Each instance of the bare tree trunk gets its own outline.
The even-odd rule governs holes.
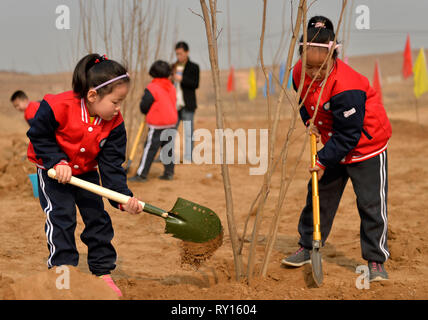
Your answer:
[[[292,119],[283,148],[282,163],[281,181],[278,201],[273,219],[271,225],[265,250],[265,253],[262,265],[261,273],[262,277],[266,275],[268,264],[275,240],[279,223],[279,215],[286,192],[292,180],[291,176],[288,183],[285,187],[285,170],[289,143],[294,130],[297,117],[299,96],[297,94],[295,99],[292,103],[293,110]],[[303,24],[304,36],[304,42],[306,42],[306,15],[307,9],[305,0],[301,0],[299,6],[296,23],[294,28],[291,42],[288,54],[285,79],[288,79],[292,65],[292,60],[301,24]],[[282,102],[282,97],[286,93],[285,89],[287,81],[284,81],[277,107],[277,110]],[[306,60],[306,51],[304,51],[302,60]],[[302,69],[302,74],[304,75],[306,69]],[[299,163],[300,159],[296,163],[295,168],[297,168],[297,164]],[[302,63],[303,67],[306,64]]]
[[[218,63],[217,39],[216,4],[216,0],[209,0],[210,12],[208,10],[205,0],[200,0],[205,26],[209,52],[212,76],[213,80],[216,99],[215,108],[216,106],[216,119],[217,129],[223,129],[223,113],[219,72]],[[222,160],[221,169],[224,185],[226,204],[226,211],[229,231],[232,247],[235,265],[236,280],[239,281],[242,274],[242,259],[238,252],[238,239],[234,215],[232,192],[228,166],[222,148],[220,148],[221,158]],[[224,146],[224,137],[222,136],[222,141],[221,146]]]
[[[270,184],[270,180],[269,173],[272,167],[273,153],[273,142],[272,138],[273,134],[271,113],[270,100],[270,85],[268,79],[268,77],[264,63],[263,54],[263,49],[265,29],[266,22],[267,0],[263,0],[263,12],[262,29],[260,41],[260,51],[259,55],[263,73],[264,73],[267,89],[266,88],[267,96],[268,122],[269,134],[270,137],[269,142],[268,153],[269,159],[267,173],[265,173],[264,178],[261,195],[257,209],[257,211],[253,228],[252,237],[250,244],[249,255],[247,269],[247,280],[250,285],[253,277],[255,262],[256,251],[259,229],[261,223],[264,206],[268,196]]]

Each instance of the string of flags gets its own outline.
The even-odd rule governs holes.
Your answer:
[[[380,96],[382,102],[383,102],[381,84],[381,79],[379,65],[378,60],[376,60],[375,64],[375,68],[373,82],[373,88],[377,91]]]
[[[406,79],[413,75],[414,85],[414,94],[417,99],[423,94],[428,91],[428,75],[424,48],[420,48],[417,58],[414,65],[412,59],[412,53],[409,34],[407,34],[403,55],[402,76],[405,80]],[[254,68],[250,68],[248,80],[249,89],[248,90],[248,97],[250,101],[256,99],[258,92],[256,74]],[[373,76],[372,86],[379,94],[382,100],[382,89],[380,65],[378,60],[376,60]],[[272,71],[269,71],[268,78],[265,82],[262,91],[265,98],[267,95],[268,80],[269,82],[269,94],[275,94],[275,83]],[[234,67],[231,65],[229,72],[227,83],[227,92],[231,92],[237,89],[236,88],[234,77]],[[285,80],[286,68],[286,63],[281,63],[279,70],[279,82],[282,87]],[[291,69],[286,88],[289,89],[293,87],[292,75],[292,71]],[[347,65],[349,62],[346,55],[343,60]]]
[[[424,48],[420,48],[416,61],[413,66],[412,57],[412,53],[409,34],[407,34],[405,46],[403,53],[402,78],[406,79],[413,75],[413,81],[414,83],[413,88],[414,94],[417,100],[423,93],[428,92],[428,77],[426,61]],[[378,61],[376,61],[372,85],[375,90],[382,96],[380,69]]]

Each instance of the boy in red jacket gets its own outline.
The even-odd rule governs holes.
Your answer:
[[[149,73],[153,78],[152,82],[146,88],[140,104],[141,113],[146,114],[146,119],[149,129],[148,135],[140,165],[135,176],[128,180],[131,181],[143,182],[147,181],[147,176],[157,151],[167,145],[174,144],[173,140],[175,128],[178,119],[178,115],[176,107],[176,90],[169,78],[172,70],[169,64],[165,61],[157,60],[150,68]],[[167,151],[167,157],[161,149],[160,157],[164,166],[164,174],[158,178],[165,180],[173,180],[174,170],[173,146]]]
[[[368,263],[370,274],[370,281],[385,280],[389,278],[383,264],[389,257],[387,241],[387,146],[391,133],[391,126],[379,95],[370,85],[367,79],[337,58],[337,49],[332,47],[335,36],[332,22],[324,17],[318,16],[310,19],[308,26],[307,61],[301,99],[305,99],[299,113],[306,126],[314,116],[317,103],[320,97],[318,112],[308,133],[315,133],[324,145],[318,152],[317,165],[309,171],[317,171],[319,179],[320,215],[322,242],[324,244],[330,232],[340,200],[348,180],[352,181],[354,191],[357,197],[357,205],[361,221],[360,233],[362,256]],[[298,229],[300,234],[299,249],[292,255],[282,260],[283,265],[298,267],[310,262],[310,251],[312,247],[313,220],[312,211],[312,187],[309,181],[306,205],[301,214]],[[299,87],[302,69],[301,59],[293,68],[293,82],[295,89]],[[330,49],[334,49],[332,58],[321,69]],[[325,76],[327,77],[323,93],[320,95]],[[301,42],[300,54],[302,54],[303,47]]]
[[[21,90],[16,90],[12,95],[10,99],[10,100],[17,111],[24,112],[24,117],[28,124],[31,125],[31,123],[39,107],[40,103],[39,101],[29,101],[28,96]]]

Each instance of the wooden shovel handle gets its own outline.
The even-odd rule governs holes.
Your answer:
[[[111,200],[117,202],[121,204],[126,204],[130,198],[130,196],[125,195],[103,187],[98,185],[72,176],[68,183],[86,190],[94,193]],[[56,173],[55,169],[48,169],[48,176],[51,178],[56,179]],[[139,200],[144,209],[145,203]]]
[[[144,117],[141,122],[136,136],[130,153],[129,160],[133,160],[135,156],[136,151],[142,135],[144,131],[146,122]]]
[[[130,198],[130,196],[125,195],[90,182],[72,176],[68,183],[86,190],[94,193],[111,200],[117,202],[121,204],[126,204]],[[138,202],[143,206],[142,207],[145,212],[159,216],[163,218],[168,218],[168,213],[163,210],[141,201]],[[48,169],[48,176],[53,179],[56,179],[56,173],[55,169]]]

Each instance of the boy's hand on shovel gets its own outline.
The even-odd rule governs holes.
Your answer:
[[[129,199],[127,203],[123,205],[123,209],[129,213],[132,214],[138,214],[142,212],[143,210],[142,205],[140,204],[138,199],[134,197],[133,197]]]
[[[318,180],[320,180],[321,179],[323,175],[325,170],[320,167],[317,165],[314,166],[316,167],[310,167],[309,169],[310,173],[314,172],[315,170],[317,173]]]
[[[318,144],[320,141],[320,137],[321,137],[320,133],[318,129],[315,125],[311,124],[310,125],[308,129],[308,134],[310,135],[314,134],[316,136],[316,140]]]

